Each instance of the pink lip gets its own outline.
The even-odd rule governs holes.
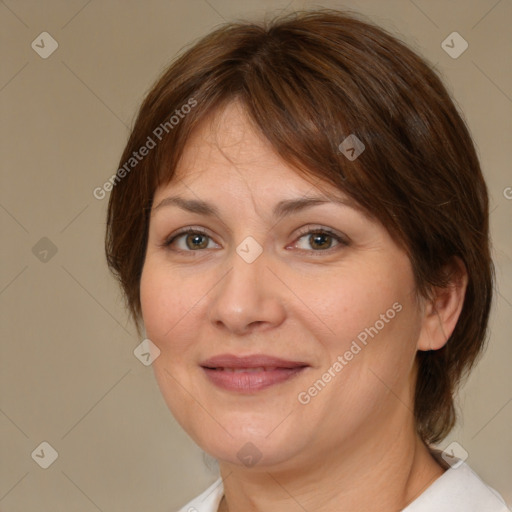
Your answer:
[[[211,382],[222,389],[241,392],[255,392],[286,381],[305,369],[309,365],[303,362],[286,360],[270,356],[262,355],[245,356],[241,357],[229,354],[223,354],[203,361],[200,365]]]

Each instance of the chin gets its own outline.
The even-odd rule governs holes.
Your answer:
[[[282,417],[277,421],[255,421],[239,415],[237,422],[226,422],[229,433],[212,420],[206,426],[204,422],[185,423],[182,426],[203,450],[221,462],[254,470],[275,468],[293,467],[291,461],[307,448],[309,438],[301,428],[290,431],[293,422],[286,427]],[[222,418],[218,419],[224,424]],[[281,422],[280,426],[275,428]]]
[[[228,442],[220,442],[217,440],[202,440],[202,444],[198,443],[202,449],[214,457],[221,463],[229,464],[256,471],[274,469],[278,467],[284,468],[288,465],[292,465],[291,459],[297,454],[297,446],[291,447],[289,439],[286,446],[282,440],[272,441],[259,437],[249,438],[243,441],[241,440],[232,439]]]

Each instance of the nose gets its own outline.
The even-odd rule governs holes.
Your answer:
[[[255,261],[249,263],[233,250],[230,269],[208,296],[210,296],[208,316],[212,324],[217,328],[233,334],[242,335],[255,331],[262,331],[277,327],[285,320],[285,308],[283,299],[284,287],[268,267],[269,262],[264,251]]]

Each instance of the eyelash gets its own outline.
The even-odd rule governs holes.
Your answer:
[[[297,241],[304,237],[305,235],[322,234],[329,235],[339,244],[324,250],[313,250],[298,249],[299,252],[316,253],[330,253],[338,248],[350,245],[347,240],[328,228],[317,228],[311,229],[308,227],[301,229],[298,234]],[[161,247],[169,249],[172,243],[174,243],[180,236],[191,234],[198,234],[211,239],[211,237],[203,230],[200,228],[187,227],[174,234],[165,241],[161,246]],[[188,250],[177,249],[176,252],[189,253],[200,252],[206,249]]]

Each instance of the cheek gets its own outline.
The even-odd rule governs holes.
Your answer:
[[[186,430],[188,430],[184,404],[190,404],[190,395],[184,392],[181,383],[187,383],[190,360],[187,356],[187,351],[192,345],[190,339],[194,332],[186,322],[194,321],[190,315],[191,306],[198,300],[185,293],[180,284],[180,280],[161,270],[161,266],[152,265],[151,261],[143,267],[140,285],[140,291],[142,314],[147,337],[160,349],[160,356],[153,362],[152,367],[157,381],[163,396],[170,410]],[[183,299],[188,297],[192,304],[185,304]],[[189,382],[185,387],[193,389]]]
[[[144,324],[148,337],[153,341],[152,337],[159,338],[155,335],[160,332],[165,317],[163,315],[168,308],[168,298],[164,292],[164,287],[159,282],[156,275],[151,266],[146,263],[143,268],[140,284],[140,296],[142,313]]]
[[[140,291],[142,314],[147,337],[161,350],[161,356],[154,362],[155,369],[162,365],[172,370],[173,374],[178,373],[182,374],[194,367],[194,351],[196,347],[198,334],[201,328],[201,317],[204,313],[205,296],[212,285],[200,276],[186,278],[180,277],[180,271],[172,268],[155,258],[150,258],[144,268],[141,276]]]
[[[361,384],[366,381],[375,381],[380,376],[392,385],[398,380],[404,381],[411,369],[416,351],[416,343],[420,328],[420,318],[416,301],[411,291],[414,287],[411,273],[394,274],[390,267],[386,272],[358,272],[346,277],[328,296],[318,297],[317,310],[329,329],[329,334],[321,339],[329,354],[330,364],[334,363],[340,355],[345,360],[343,373],[348,377],[354,378]]]
[[[163,341],[171,336],[175,326],[181,316],[185,314],[185,306],[182,304],[184,295],[179,284],[179,280],[172,279],[149,262],[145,264],[141,277],[140,290],[141,304],[142,314],[147,336],[162,350],[167,349],[163,345]]]
[[[359,335],[362,342],[367,338],[372,339],[370,333],[375,334],[375,323],[379,333],[389,331],[389,326],[396,322],[396,316],[400,316],[392,306],[400,300],[403,293],[393,280],[382,280],[368,272],[361,271],[346,275],[336,283],[336,279],[332,279],[327,294],[317,295],[312,308],[324,322],[329,329],[333,343],[341,348]],[[384,314],[384,321],[380,318]]]

